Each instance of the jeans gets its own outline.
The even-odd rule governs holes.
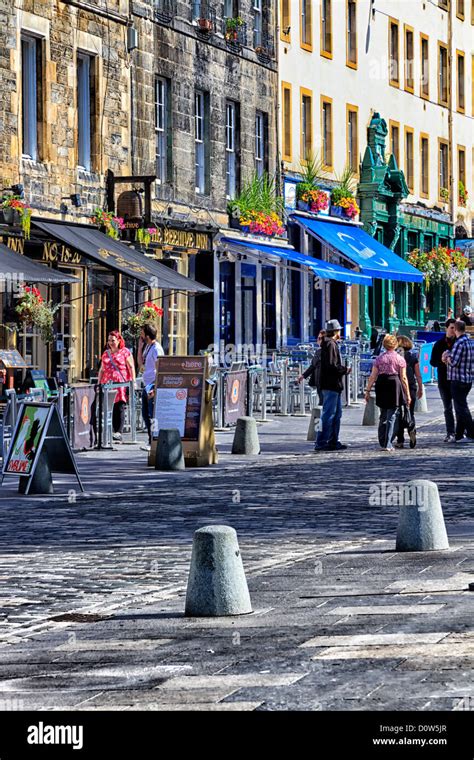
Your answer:
[[[122,400],[114,403],[113,412],[113,432],[122,434],[125,420],[125,412],[126,402]]]
[[[143,389],[142,392],[142,415],[147,429],[149,441],[151,445],[151,421],[153,417],[153,412],[154,398],[148,398],[147,390]]]
[[[457,440],[461,439],[466,431],[468,438],[474,438],[474,425],[473,421],[467,400],[467,397],[472,387],[472,383],[466,383],[455,381],[451,381],[451,390],[456,419],[456,423],[455,436]]]
[[[339,439],[339,433],[342,414],[342,405],[341,392],[326,390],[322,390],[323,400],[323,405],[320,423],[320,428],[317,438],[316,449],[325,448],[331,448],[335,447]]]
[[[453,401],[450,381],[448,384],[437,384],[444,409],[444,413],[447,435],[454,436],[455,434],[455,424],[453,410]]]
[[[400,411],[399,407],[395,408],[387,409],[381,409],[378,431],[378,437],[381,448],[388,448],[391,446],[397,430]]]

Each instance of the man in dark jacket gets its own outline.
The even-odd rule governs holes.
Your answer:
[[[456,340],[455,329],[455,320],[451,318],[445,322],[446,332],[446,336],[435,342],[433,347],[430,362],[432,366],[437,368],[437,377],[439,393],[443,404],[446,428],[447,433],[444,442],[449,443],[454,442],[455,438],[455,424],[453,410],[453,402],[451,388],[451,384],[447,377],[447,364],[441,360],[444,352],[452,348]]]
[[[332,451],[348,448],[339,441],[339,433],[342,414],[342,403],[341,396],[343,388],[342,379],[344,375],[349,374],[352,370],[342,365],[341,358],[337,342],[340,337],[341,326],[337,320],[329,320],[326,324],[326,335],[321,344],[321,359],[320,382],[323,398],[323,406],[321,415],[320,426],[314,451]]]

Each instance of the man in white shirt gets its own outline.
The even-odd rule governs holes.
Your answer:
[[[151,445],[151,421],[153,417],[154,388],[156,373],[156,361],[159,356],[163,356],[164,352],[162,347],[156,339],[157,330],[152,324],[147,324],[142,328],[138,350],[138,364],[143,367],[143,374],[142,378],[144,387],[142,393],[142,414],[148,432],[149,444],[145,449],[149,450]]]

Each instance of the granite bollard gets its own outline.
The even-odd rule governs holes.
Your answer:
[[[260,453],[260,447],[256,423],[254,417],[244,416],[237,419],[232,449],[232,454],[255,455]]]
[[[414,552],[419,551],[439,551],[449,549],[449,544],[437,484],[428,480],[411,480],[403,488],[403,502],[400,506],[400,510],[396,541],[396,551]]]
[[[363,426],[374,426],[378,424],[377,417],[377,410],[375,401],[375,397],[370,396],[369,401],[366,403],[362,423]]]
[[[229,526],[214,525],[201,528],[194,532],[191,563],[186,594],[185,615],[192,617],[205,617],[248,614],[252,612],[252,607],[235,529]]]
[[[177,429],[161,429],[158,436],[155,465],[155,469],[165,471],[185,470],[185,464],[180,434]]]

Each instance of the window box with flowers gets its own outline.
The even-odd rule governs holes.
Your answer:
[[[327,193],[311,183],[301,182],[297,184],[296,190],[297,208],[301,210],[313,213],[318,213],[322,211],[327,211],[329,204],[329,198]]]
[[[459,181],[458,186],[458,202],[459,206],[466,207],[468,198],[468,193],[462,181]]]
[[[17,316],[19,322],[23,322],[26,326],[30,325],[38,328],[41,336],[45,343],[50,343],[53,339],[53,330],[54,314],[59,308],[59,304],[53,306],[51,302],[45,302],[39,290],[34,287],[25,287],[19,298],[15,309]]]
[[[343,188],[337,187],[331,193],[331,205],[330,212],[331,216],[354,220],[359,213],[360,209],[355,198],[351,192]]]
[[[265,173],[261,176],[255,174],[252,178],[243,188],[239,196],[228,203],[229,222],[230,226],[240,228],[242,232],[270,236],[283,236],[287,233],[282,220],[283,214],[283,200],[276,194],[275,181]]]
[[[163,309],[152,302],[146,302],[140,311],[127,317],[125,321],[124,334],[133,339],[137,339],[140,335],[142,328],[147,324],[152,324],[156,326],[158,318],[163,317]]]
[[[427,252],[419,249],[415,249],[408,255],[408,262],[419,270],[424,274],[426,287],[429,289],[431,283],[445,283],[450,285],[452,294],[457,290],[461,289],[469,278],[469,258],[459,249],[455,249],[442,246],[439,246]]]
[[[27,206],[19,197],[13,195],[7,197],[2,200],[1,205],[4,220],[6,224],[20,224],[24,234],[25,240],[30,238],[31,221],[32,209]]]
[[[125,227],[124,220],[120,217],[114,216],[112,212],[107,212],[102,209],[96,208],[93,215],[90,220],[92,224],[96,225],[102,228],[108,236],[116,240],[120,240],[120,233]]]
[[[244,25],[244,21],[242,17],[238,16],[233,18],[227,18],[225,21],[225,27],[224,36],[226,41],[231,42],[239,42],[239,32]]]

